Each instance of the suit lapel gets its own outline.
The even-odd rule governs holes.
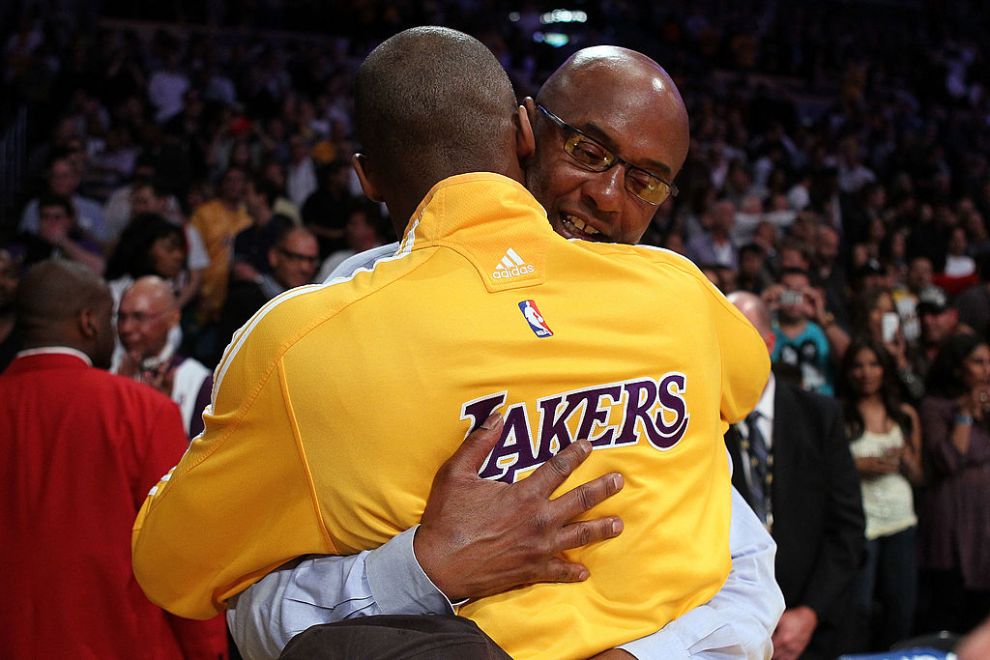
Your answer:
[[[742,464],[742,456],[740,446],[740,437],[735,425],[730,425],[725,435],[725,440],[732,462],[733,469],[732,478],[732,484],[741,495],[750,507],[753,508],[753,504],[749,486],[748,486]]]
[[[775,511],[779,512],[780,507],[786,507],[789,497],[795,497],[800,490],[800,483],[793,483],[798,476],[795,469],[801,461],[800,454],[802,448],[804,431],[797,400],[789,385],[778,379],[774,400],[773,441],[773,456],[774,460],[772,496]]]

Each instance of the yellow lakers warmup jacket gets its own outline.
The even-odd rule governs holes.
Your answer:
[[[594,511],[594,516],[620,515],[626,527],[617,539],[572,551],[571,559],[585,563],[592,577],[581,584],[540,584],[468,603],[459,608],[514,657],[582,657],[646,635],[715,595],[729,573],[730,478],[722,432],[756,404],[769,372],[768,352],[755,330],[688,260],[662,249],[564,240],[551,230],[544,211],[521,185],[492,173],[455,176],[435,186],[414,214],[397,254],[343,281],[294,289],[266,304],[234,338],[218,368],[204,434],[193,442],[178,466],[153,489],[134,526],[134,571],[150,599],[178,615],[203,619],[222,609],[225,601],[291,558],[308,554],[350,554],[378,546],[420,520],[435,471],[470,431],[496,409],[505,415],[504,434],[480,474],[509,482],[522,478],[576,438],[589,438],[596,450],[562,489],[615,469],[624,475],[626,488]]]

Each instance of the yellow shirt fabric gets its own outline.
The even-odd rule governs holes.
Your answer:
[[[271,301],[236,335],[219,367],[204,434],[148,498],[134,528],[135,575],[153,601],[180,615],[202,619],[223,608],[223,602],[286,561],[304,554],[349,554],[376,547],[420,521],[434,473],[471,429],[496,408],[506,416],[503,437],[481,474],[509,482],[523,477],[577,436],[591,438],[596,449],[561,490],[614,469],[623,473],[626,488],[594,511],[594,516],[620,515],[626,526],[619,538],[568,553],[591,570],[584,584],[540,584],[468,603],[458,613],[474,620],[513,657],[583,657],[648,634],[715,595],[729,573],[730,479],[722,432],[756,405],[770,368],[766,347],[754,329],[688,260],[662,249],[564,240],[552,231],[542,208],[521,185],[492,173],[455,176],[438,184],[419,206],[396,255],[341,282],[297,288]]]
[[[200,313],[205,321],[215,320],[226,299],[231,269],[234,239],[239,232],[251,225],[251,218],[243,208],[232,210],[221,200],[215,199],[198,207],[190,219],[190,223],[200,232],[211,263],[204,269],[198,307]]]

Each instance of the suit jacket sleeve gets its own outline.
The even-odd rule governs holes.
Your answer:
[[[827,494],[823,542],[813,574],[809,580],[804,604],[810,606],[822,618],[828,618],[830,613],[843,604],[838,601],[852,580],[861,563],[864,546],[865,521],[859,480],[844,432],[840,407],[836,402],[818,397],[823,406],[827,404],[827,413],[822,417],[825,427],[823,451],[829,486]]]

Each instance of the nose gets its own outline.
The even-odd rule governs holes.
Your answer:
[[[602,213],[615,213],[619,211],[624,193],[624,168],[619,164],[605,171],[598,173],[591,173],[582,188],[585,199],[590,202],[594,208]]]

